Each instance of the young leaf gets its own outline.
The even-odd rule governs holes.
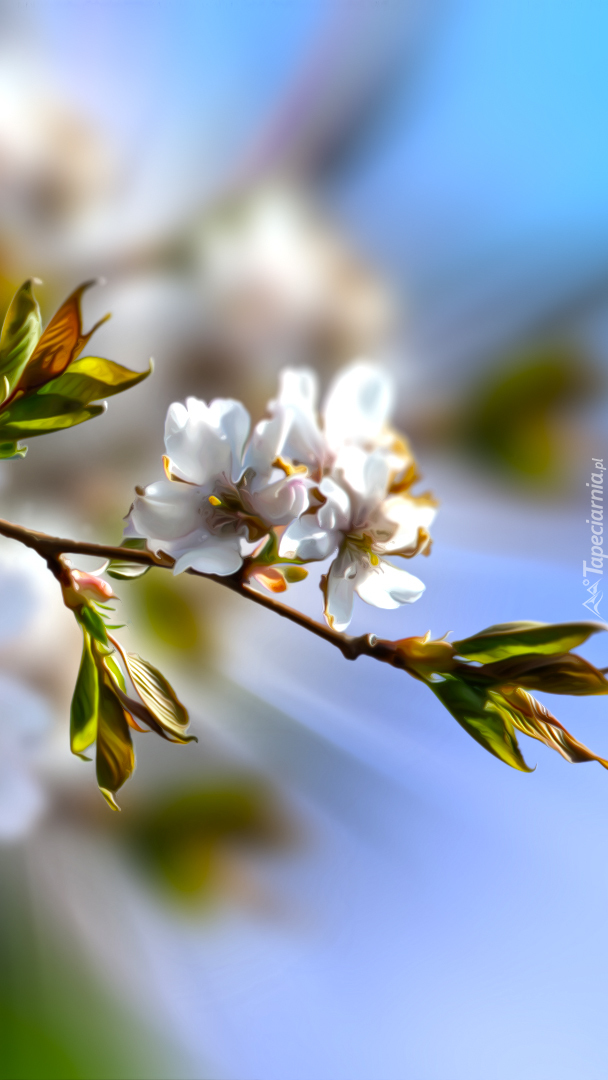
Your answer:
[[[125,549],[136,550],[147,550],[147,542],[145,538],[136,536],[126,536],[121,542],[120,547]]]
[[[438,673],[444,674],[450,672],[457,666],[454,656],[454,649],[451,643],[444,639],[433,640],[428,632],[424,637],[411,637],[394,642],[399,662],[398,666],[402,666],[415,677],[428,681],[431,676]]]
[[[70,722],[71,748],[73,753],[79,755],[95,740],[97,732],[97,716],[99,692],[98,685],[98,672],[92,652],[90,635],[84,630],[83,653],[71,705]]]
[[[430,687],[442,703],[467,732],[485,749],[512,767],[521,771],[532,771],[526,764],[521,754],[513,728],[513,724],[508,712],[499,709],[489,695],[481,689],[466,683],[457,676],[446,674],[443,682],[429,683]]]
[[[116,559],[110,561],[104,572],[113,579],[120,580],[129,580],[141,577],[151,569],[151,565],[136,563],[132,563]]]
[[[264,562],[260,563],[256,561],[250,568],[248,572],[249,581],[256,581],[265,588],[274,593],[281,593],[286,591],[289,584],[294,584],[303,580],[307,577],[308,571],[302,566],[294,564],[280,565],[268,565]]]
[[[583,744],[577,741],[549,711],[529,693],[519,688],[505,688],[499,693],[490,691],[490,696],[501,706],[506,706],[516,727],[527,735],[542,742],[559,753],[569,762],[574,763],[596,761],[608,770],[608,762],[594,754]]]
[[[497,687],[510,683],[525,688],[552,693],[578,696],[585,695],[599,695],[608,693],[608,682],[602,672],[577,654],[555,655],[524,654],[520,656],[486,665],[479,669],[471,669],[471,677]]]
[[[40,338],[41,328],[40,311],[32,290],[32,279],[23,284],[13,298],[5,317],[0,338],[0,377],[6,377],[5,390],[2,396],[2,401],[13,391]]]
[[[75,613],[76,617],[83,627],[89,634],[103,645],[107,645],[108,643],[105,625],[100,615],[91,607],[86,604]]]
[[[118,696],[125,709],[126,713],[136,717],[148,726],[147,727],[166,740],[174,743],[185,744],[192,741],[199,742],[195,735],[179,734],[173,730],[169,734],[169,729],[159,722],[157,718],[144,703],[128,696],[125,691],[117,690]],[[141,731],[145,729],[136,728]]]
[[[4,412],[0,412],[0,439],[14,440],[39,436],[80,424],[105,412],[105,405],[91,405],[81,408],[78,403],[70,399],[53,397],[47,399],[49,412],[46,416],[42,407],[34,409],[28,417],[25,405],[33,399],[22,398]],[[17,405],[22,407],[17,411]]]
[[[104,658],[104,662],[112,677],[122,692],[126,692],[126,686],[124,676],[122,671],[112,656],[108,656]]]
[[[81,294],[97,282],[89,280],[77,288],[66,300],[49,323],[39,340],[29,362],[18,383],[18,389],[25,391],[34,389],[61,375],[72,361],[78,356],[94,332],[109,316],[99,321],[87,334],[83,334],[80,307]]]
[[[118,810],[114,795],[131,775],[135,765],[134,752],[129,728],[123,708],[115,690],[104,678],[99,681],[99,714],[97,741],[96,764],[97,781],[102,793],[111,807]]]
[[[9,460],[18,457],[24,457],[27,452],[27,447],[21,447],[15,442],[2,442],[0,445],[0,460]]]
[[[485,664],[523,654],[564,654],[586,641],[591,634],[608,628],[603,624],[589,621],[583,621],[574,623],[552,624],[533,622],[519,622],[494,625],[470,637],[454,643],[454,653]]]
[[[137,578],[143,576],[151,567],[150,565],[135,563],[131,563],[125,560],[117,559],[112,559],[108,564],[105,571],[109,576],[118,580],[128,580]],[[120,548],[136,550],[147,550],[146,539],[137,537],[126,537],[121,543]]]
[[[103,399],[133,387],[149,376],[152,371],[152,363],[149,369],[143,372],[135,372],[112,361],[93,357],[86,357],[74,361],[62,375],[48,383],[39,390],[39,396],[54,394],[73,399],[85,405],[95,400]]]
[[[166,732],[173,736],[182,737],[189,723],[189,717],[187,711],[177,698],[171,686],[161,673],[149,663],[135,654],[129,653],[124,656],[129,675],[141,699]]]
[[[282,573],[287,583],[292,584],[302,581],[308,576],[308,572],[304,567],[297,565],[288,565],[282,569]]]
[[[32,394],[15,398],[11,403],[0,415],[0,423],[14,425],[29,424],[33,421],[44,420],[59,416],[65,413],[76,412],[81,408],[80,403],[68,397],[60,395],[51,395]]]

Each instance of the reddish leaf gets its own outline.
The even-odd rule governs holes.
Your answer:
[[[104,316],[87,334],[83,334],[80,302],[83,292],[96,283],[93,279],[81,285],[68,297],[51,320],[39,340],[18,384],[17,389],[23,391],[34,389],[61,375],[69,365],[80,353],[94,332],[110,316]]]

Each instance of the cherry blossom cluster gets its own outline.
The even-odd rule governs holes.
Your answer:
[[[164,478],[139,491],[130,512],[127,535],[145,538],[151,550],[174,558],[174,574],[189,569],[222,576],[238,573],[246,560],[250,575],[272,563],[280,581],[296,580],[284,568],[333,559],[322,580],[326,621],[339,632],[350,624],[355,592],[367,603],[380,608],[395,608],[420,598],[425,583],[390,560],[430,552],[429,528],[435,515],[435,502],[429,495],[415,496],[411,490],[418,477],[415,462],[407,442],[389,426],[392,391],[386,376],[372,364],[359,360],[339,374],[329,391],[319,417],[317,379],[312,371],[287,369],[280,374],[278,396],[268,404],[268,416],[252,429],[249,414],[239,401],[218,398],[209,405],[193,397],[169,407],[165,428]],[[257,578],[265,584],[270,580],[268,573]]]

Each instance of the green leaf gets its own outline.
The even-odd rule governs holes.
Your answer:
[[[83,607],[76,613],[76,617],[83,627],[91,636],[104,645],[108,644],[106,628],[102,618],[93,608],[87,605],[83,605]]]
[[[79,755],[95,740],[97,732],[97,717],[99,693],[98,684],[98,674],[91,646],[91,640],[89,634],[85,631],[83,635],[84,639],[82,657],[71,705],[70,720],[70,726],[71,748],[73,753]]]
[[[116,792],[132,774],[135,764],[134,754],[130,731],[123,708],[115,690],[104,677],[99,683],[99,713],[96,760],[96,769],[98,785],[105,799],[113,809],[119,810],[114,798]]]
[[[513,728],[513,723],[507,710],[500,710],[488,692],[464,682],[457,676],[447,674],[442,682],[428,684],[442,703],[467,732],[485,749],[513,768],[527,772],[532,771],[526,764],[521,754]]]
[[[183,741],[185,731],[189,723],[189,717],[186,709],[179,701],[170,684],[159,671],[136,654],[128,653],[123,657],[130,677],[141,699],[156,719],[166,733]]]
[[[151,565],[136,563],[129,563],[125,561],[117,560],[111,560],[104,572],[109,576],[117,580],[129,580],[138,578],[143,576],[152,568]]]
[[[31,394],[15,398],[9,407],[0,414],[0,424],[20,424],[57,417],[65,413],[77,412],[80,408],[80,403],[68,397],[57,395]]]
[[[126,686],[124,676],[122,671],[112,656],[107,656],[104,660],[105,665],[120,689],[124,692],[126,692]]]
[[[8,393],[4,394],[3,400],[12,392],[35,349],[41,334],[41,321],[39,307],[32,290],[33,280],[31,279],[23,284],[12,299],[3,323],[0,339],[0,377],[6,377]]]
[[[15,442],[5,442],[0,444],[0,460],[8,460],[25,456],[27,452],[27,447],[21,447]]]
[[[38,395],[56,394],[79,401],[82,405],[123,392],[141,382],[152,373],[152,364],[145,372],[135,372],[112,361],[94,357],[85,357],[73,362],[61,376],[49,382],[41,388]]]
[[[156,716],[143,702],[129,696],[119,689],[117,694],[126,712],[144,723],[154,732],[167,741],[182,744],[199,741],[195,735],[179,734],[160,723]]]
[[[129,580],[138,578],[144,575],[152,568],[151,565],[136,563],[132,563],[118,559],[114,559],[109,562],[105,571],[109,576],[118,580]],[[122,540],[120,547],[127,549],[145,551],[147,550],[147,544],[145,538],[135,537],[128,537]]]
[[[570,623],[552,624],[537,622],[515,622],[494,625],[468,638],[453,643],[455,653],[469,659],[486,663],[500,660],[519,655],[532,653],[549,655],[566,653],[586,641],[591,634],[608,628],[604,624],[588,621]]]
[[[608,682],[602,672],[577,654],[557,655],[524,654],[490,664],[485,665],[478,669],[472,667],[470,674],[474,681],[482,681],[488,685],[499,686],[514,684],[519,687],[552,693],[578,696],[587,695],[599,695],[608,693]]]
[[[498,693],[490,691],[490,695],[500,708],[507,708],[515,726],[527,735],[540,741],[572,763],[596,761],[608,770],[608,761],[597,756],[572,736],[548,710],[530,694],[520,688],[508,688]]]
[[[90,405],[81,409],[79,403],[67,398],[50,397],[45,400],[35,396],[31,398],[20,398],[4,412],[0,414],[0,439],[13,439],[30,438],[68,428],[84,422],[105,412],[105,405]]]

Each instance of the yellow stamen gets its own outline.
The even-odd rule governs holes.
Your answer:
[[[217,497],[211,494],[208,498],[209,503],[214,506],[221,506],[221,500]]]
[[[307,473],[307,467],[304,465],[295,465],[289,461],[279,456],[272,462],[273,466],[282,469],[288,477],[295,475],[303,475]]]

